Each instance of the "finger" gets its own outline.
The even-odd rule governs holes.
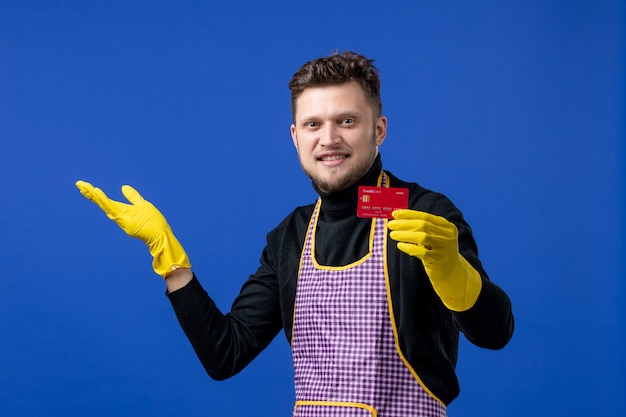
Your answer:
[[[120,210],[117,206],[118,203],[108,198],[104,192],[100,189],[87,182],[79,180],[76,184],[82,194],[88,199],[101,208],[109,218],[113,218],[117,216]]]
[[[390,238],[398,242],[404,242],[425,247],[428,251],[438,251],[449,246],[449,240],[447,237],[435,236],[424,232],[408,231],[394,231],[390,232]]]
[[[100,204],[99,200],[98,202],[99,196],[97,196],[95,192],[96,188],[91,184],[87,182],[78,180],[76,183],[77,188],[78,187],[82,195],[84,196],[91,201],[97,204],[97,205],[101,205]]]
[[[105,213],[109,218],[114,219],[118,217],[121,210],[122,203],[113,200],[107,197],[106,195],[100,188],[94,187],[91,194],[92,196],[91,200],[99,206]]]
[[[388,227],[390,230],[401,231],[422,232],[434,237],[443,237],[454,236],[455,227],[451,222],[444,225],[435,224],[426,220],[421,220],[413,219],[411,220],[392,220],[388,222]]]
[[[413,256],[423,260],[427,256],[428,250],[422,246],[404,242],[398,242],[397,246],[399,250],[411,256]]]
[[[399,231],[392,231],[390,234],[390,238],[398,242],[407,242],[412,244],[421,245],[424,243],[427,238],[427,234],[423,232],[407,231],[401,230]]]
[[[407,230],[420,231],[425,230],[427,224],[424,220],[410,219],[401,219],[399,220],[392,220],[388,221],[388,228],[391,230]]]
[[[392,212],[392,216],[396,219],[424,219],[426,213],[425,212],[409,209],[397,209]]]
[[[443,217],[434,215],[428,213],[411,210],[397,210],[392,213],[397,220],[390,220],[387,227],[391,230],[406,230],[423,231],[435,236],[450,238],[456,237],[458,233],[456,225],[449,221]]]
[[[122,187],[122,191],[123,195],[127,198],[127,200],[133,204],[137,204],[143,201],[144,201],[144,199],[138,191],[131,186],[129,185],[123,185]]]
[[[435,225],[444,226],[450,223],[446,218],[429,213],[426,212],[408,209],[399,209],[392,212],[392,216],[396,219],[419,220],[426,221]]]
[[[94,187],[89,183],[85,181],[79,180],[74,183],[81,193],[83,195],[87,198],[89,198],[88,195]]]

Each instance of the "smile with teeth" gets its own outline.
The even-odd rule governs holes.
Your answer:
[[[333,161],[347,158],[348,155],[342,154],[336,154],[334,155],[327,155],[319,157],[318,160],[323,161]]]

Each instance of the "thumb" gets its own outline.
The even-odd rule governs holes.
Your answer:
[[[144,199],[138,191],[131,186],[129,185],[123,185],[122,188],[122,192],[128,201],[135,205],[144,201],[146,201]]]

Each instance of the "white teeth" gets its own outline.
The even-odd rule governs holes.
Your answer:
[[[333,155],[329,156],[325,156],[321,158],[319,158],[323,161],[332,161],[342,159],[346,158],[345,157],[345,155]]]

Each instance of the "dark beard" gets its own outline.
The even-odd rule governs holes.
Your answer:
[[[311,179],[319,190],[325,193],[332,193],[344,190],[358,181],[366,174],[373,164],[377,154],[376,147],[374,146],[370,155],[370,157],[361,164],[352,168],[346,175],[334,181],[326,181],[320,182],[315,179],[305,170],[306,175]]]

